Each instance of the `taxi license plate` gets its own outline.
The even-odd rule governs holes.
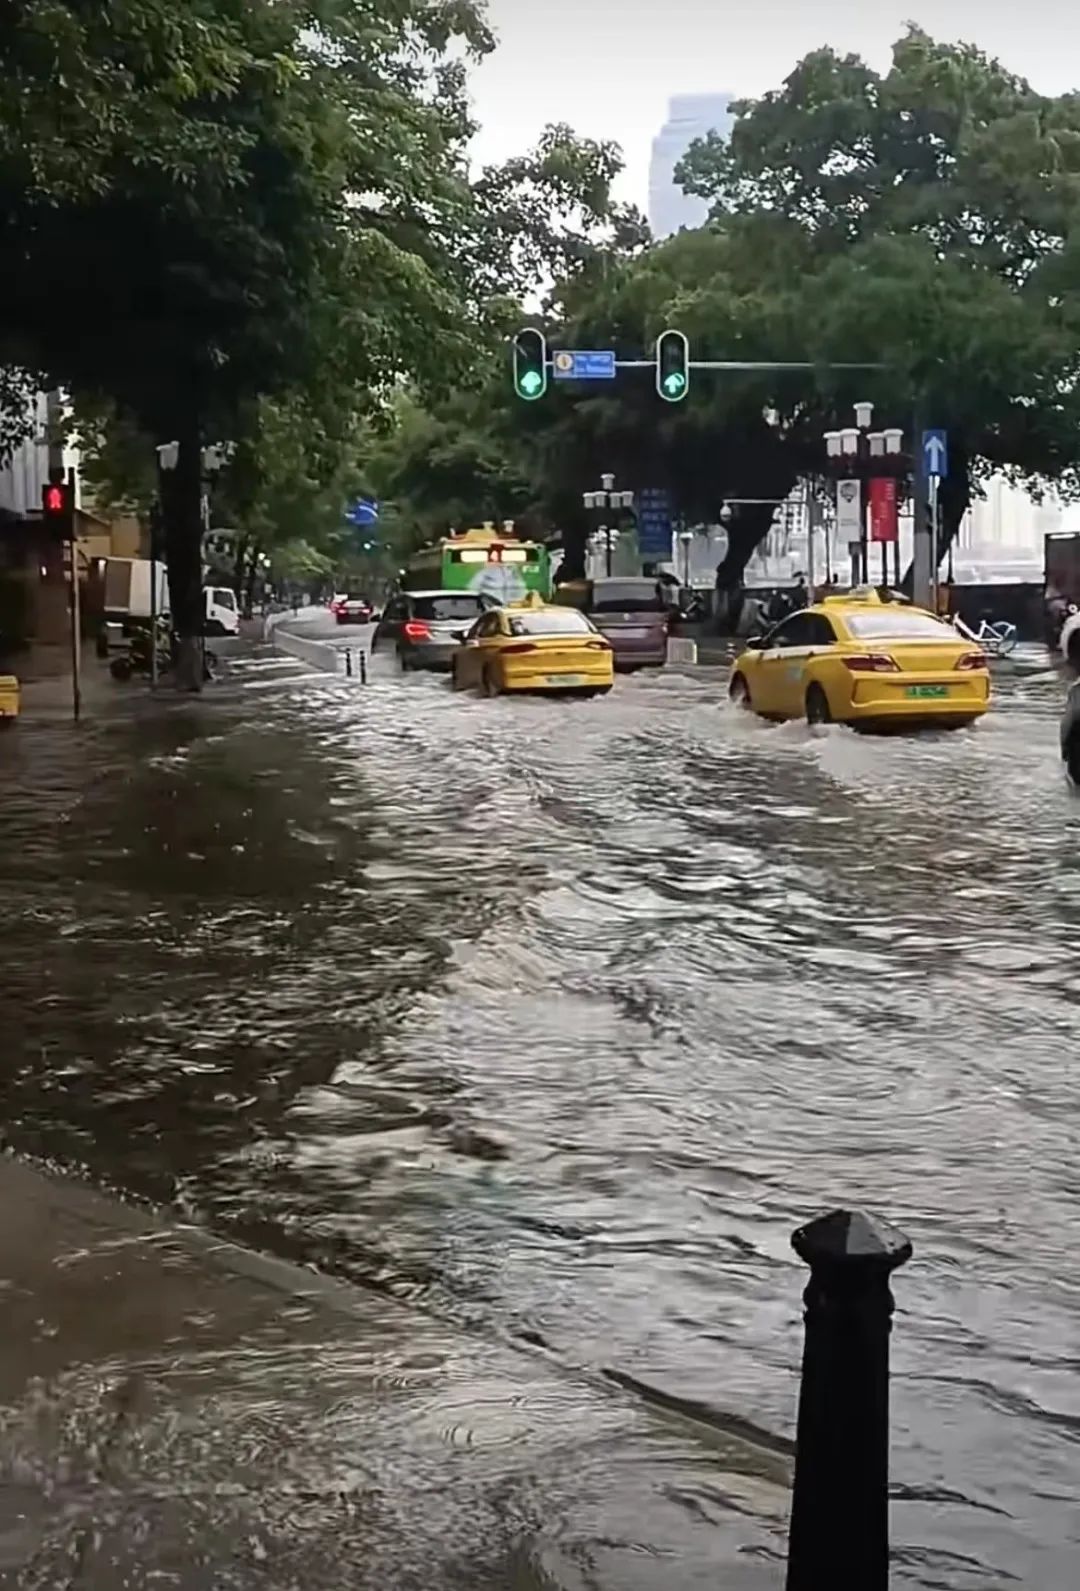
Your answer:
[[[905,694],[908,698],[933,699],[947,698],[949,691],[947,685],[916,685],[907,687]]]
[[[563,686],[572,688],[586,684],[586,676],[579,674],[559,674],[546,676],[548,684],[554,686]]]

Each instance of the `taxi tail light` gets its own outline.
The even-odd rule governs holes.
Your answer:
[[[501,649],[502,655],[517,655],[535,651],[537,648],[535,644],[531,642],[521,642],[515,644],[506,646]]]
[[[610,652],[612,649],[608,642],[599,640],[591,640],[585,643],[586,649],[597,651]]]
[[[972,651],[962,655],[955,665],[955,669],[961,671],[981,671],[987,669],[988,663],[986,654],[981,651]]]
[[[894,658],[886,654],[869,654],[851,655],[843,657],[844,664],[851,672],[893,673],[899,672],[899,667]]]
[[[417,640],[429,638],[431,634],[430,627],[425,621],[411,620],[404,623],[403,628],[403,635],[410,640]]]

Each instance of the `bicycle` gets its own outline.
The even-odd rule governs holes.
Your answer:
[[[1016,625],[1007,620],[993,621],[982,617],[977,630],[972,630],[957,616],[953,621],[955,628],[967,638],[978,644],[990,655],[996,657],[1006,657],[1015,649],[1019,639]]]

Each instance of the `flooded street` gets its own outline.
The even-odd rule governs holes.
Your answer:
[[[258,1245],[414,1301],[434,1317],[547,1347],[562,1363],[602,1369],[649,1396],[682,1398],[780,1438],[793,1433],[804,1273],[788,1246],[792,1228],[822,1206],[866,1204],[908,1231],[916,1258],[895,1280],[892,1531],[899,1584],[963,1591],[1063,1587],[1074,1577],[1080,1462],[1077,1041],[1080,806],[1065,787],[1056,748],[1062,681],[1022,669],[1000,680],[995,712],[973,731],[913,740],[763,725],[727,707],[721,673],[630,678],[601,702],[479,700],[456,696],[437,678],[285,679],[263,658],[240,662],[218,697],[151,716],[127,698],[82,728],[26,722],[0,746],[0,892],[5,928],[0,1125],[9,1144]]]

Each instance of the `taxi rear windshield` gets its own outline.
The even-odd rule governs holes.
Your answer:
[[[928,614],[890,610],[844,615],[845,622],[851,634],[858,639],[929,640],[943,641],[956,639],[956,633],[952,628]]]
[[[516,636],[564,635],[575,636],[593,633],[593,628],[584,616],[573,610],[535,612],[511,615],[509,622],[510,634]]]

